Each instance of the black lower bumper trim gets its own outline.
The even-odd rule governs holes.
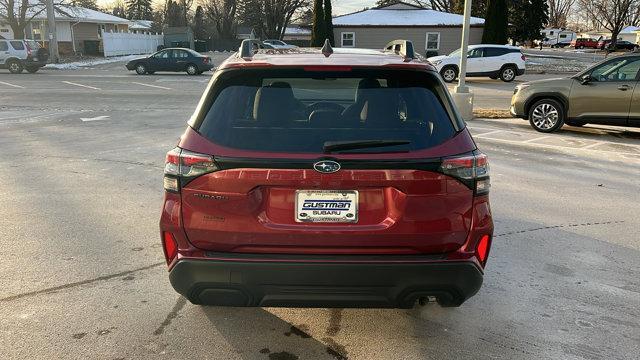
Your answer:
[[[300,307],[411,308],[419,298],[430,296],[436,297],[442,306],[458,306],[478,291],[482,283],[483,275],[476,265],[470,262],[396,263],[343,263],[230,261],[208,260],[182,260],[175,265],[169,276],[174,289],[195,304],[225,306]]]

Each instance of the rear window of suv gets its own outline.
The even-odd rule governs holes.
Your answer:
[[[25,47],[22,41],[10,41],[10,42],[12,46],[15,50],[24,50],[25,48]]]
[[[346,150],[342,152],[402,152],[420,150],[438,145],[453,137],[462,124],[458,123],[446,98],[445,89],[437,79],[435,73],[404,70],[355,69],[351,71],[321,72],[298,69],[245,69],[241,70],[228,70],[220,74],[204,101],[200,112],[203,116],[194,126],[202,135],[217,144],[236,149],[278,152],[301,152],[322,153],[325,142],[377,140],[389,140],[403,142],[399,145],[353,150]]]

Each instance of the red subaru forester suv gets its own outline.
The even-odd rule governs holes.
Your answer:
[[[435,298],[443,306],[459,306],[480,289],[492,238],[493,225],[489,202],[489,168],[487,158],[477,147],[451,101],[448,91],[434,67],[415,57],[411,41],[393,41],[380,51],[360,49],[304,48],[289,50],[259,49],[254,40],[245,40],[238,53],[217,68],[176,148],[167,153],[164,175],[165,198],[160,223],[161,237],[173,288],[195,304],[225,306],[349,307],[387,307],[410,308],[419,300]]]

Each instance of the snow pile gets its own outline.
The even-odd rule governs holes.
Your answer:
[[[105,58],[97,58],[74,62],[67,63],[53,64],[48,64],[43,68],[48,70],[52,69],[59,70],[74,70],[104,64],[120,62],[128,61],[133,59],[148,56],[146,55],[128,55],[126,56],[120,56]]]
[[[442,25],[453,26],[461,26],[463,22],[463,16],[461,15],[431,10],[422,9],[418,10],[414,9],[401,10],[381,9],[371,9],[368,10],[336,17],[332,20],[335,26],[438,26]],[[470,22],[471,25],[479,25],[484,24],[484,19],[475,17],[471,17]]]

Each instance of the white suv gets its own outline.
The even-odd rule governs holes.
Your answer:
[[[525,57],[522,53],[519,47],[504,45],[471,45],[468,50],[467,69],[466,76],[471,77],[489,77],[493,79],[499,78],[506,82],[511,82],[518,76],[523,75],[525,71]],[[459,74],[460,48],[448,55],[431,57],[427,60],[432,63],[439,71],[445,82],[453,82]]]
[[[0,69],[6,68],[12,73],[16,74],[20,73],[25,69],[31,73],[35,73],[47,63],[48,55],[46,49],[40,47],[36,41],[32,40],[12,40],[0,39]]]

